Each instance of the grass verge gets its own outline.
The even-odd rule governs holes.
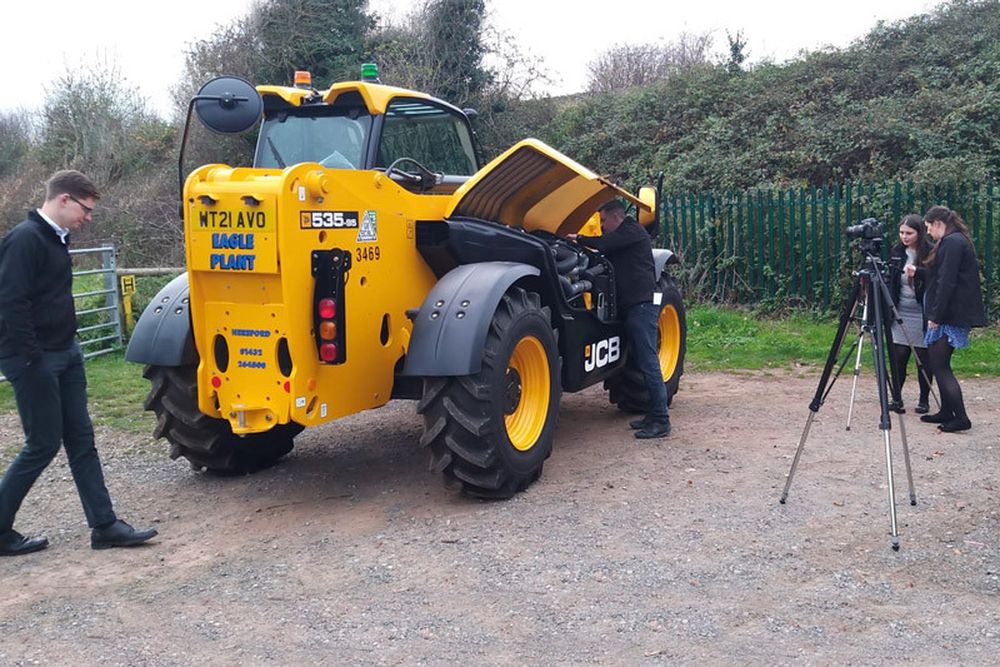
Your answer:
[[[90,414],[95,424],[105,425],[135,433],[150,434],[155,424],[153,414],[143,411],[143,402],[150,385],[142,376],[142,367],[125,361],[123,352],[119,351],[87,360],[86,365]],[[10,384],[3,381],[0,385],[0,411],[16,412],[16,405]]]
[[[686,312],[688,329],[686,369],[698,371],[730,371],[793,368],[805,366],[822,369],[836,334],[839,316],[834,314],[824,317],[808,314],[799,314],[779,319],[761,319],[746,311],[709,305],[695,305]],[[996,328],[974,329],[970,348],[955,351],[951,364],[958,377],[1000,375],[1000,332]],[[841,353],[841,358],[858,335],[852,327]],[[870,368],[873,360],[869,354],[863,357],[863,364]],[[853,361],[848,364],[853,369]]]
[[[688,337],[686,369],[692,371],[720,371],[731,372],[773,369],[814,368],[818,372],[825,362],[836,332],[837,316],[821,317],[809,314],[795,315],[780,319],[763,319],[743,310],[696,304],[687,311]],[[151,434],[155,422],[152,414],[143,411],[143,402],[149,387],[140,366],[126,362],[121,351],[88,360],[87,367],[90,408],[94,422],[136,433]],[[953,367],[958,377],[1000,376],[1000,332],[995,328],[974,330],[971,348],[957,351],[953,358]],[[9,383],[0,383],[0,410],[11,412],[17,410]],[[855,330],[850,330],[846,346],[856,338]],[[862,362],[870,369],[872,359],[868,354]]]

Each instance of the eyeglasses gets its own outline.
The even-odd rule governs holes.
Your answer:
[[[86,205],[79,200],[75,197],[71,195],[68,195],[69,199],[70,199],[76,203],[84,210],[85,214],[92,215],[94,208]]]

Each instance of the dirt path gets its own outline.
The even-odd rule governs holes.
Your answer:
[[[100,441],[110,485],[122,517],[141,525],[156,521],[162,535],[151,547],[93,552],[65,461],[49,469],[18,517],[21,530],[48,534],[53,546],[38,554],[0,562],[0,664],[357,664],[518,664],[679,662],[818,663],[989,663],[1000,650],[1000,492],[997,487],[1000,380],[964,381],[974,429],[965,435],[940,435],[908,414],[906,424],[919,503],[909,506],[897,427],[893,432],[902,549],[889,549],[885,462],[872,380],[863,380],[850,433],[844,430],[850,384],[841,379],[815,421],[786,506],[777,502],[815,390],[817,376],[688,374],[672,412],[676,431],[669,440],[639,444],[597,388],[564,398],[555,450],[539,483],[509,502],[479,502],[454,494],[427,470],[413,404],[401,402],[300,435],[295,451],[281,465],[250,477],[222,479],[191,473],[182,463],[146,454],[140,438],[104,431]],[[13,415],[0,416],[0,465],[5,466],[20,435]]]

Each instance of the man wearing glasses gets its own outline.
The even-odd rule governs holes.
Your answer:
[[[80,347],[76,339],[77,324],[72,293],[72,267],[68,248],[69,234],[89,221],[99,194],[92,182],[77,170],[56,171],[46,184],[46,202],[0,240],[0,371],[12,385],[25,436],[25,444],[0,481],[0,556],[14,556],[44,549],[49,544],[45,537],[25,537],[13,529],[15,515],[35,481],[56,455],[61,444],[65,447],[70,467],[91,532],[91,544],[94,549],[137,545],[157,535],[156,529],[136,530],[116,517],[105,483],[87,407],[86,379]]]

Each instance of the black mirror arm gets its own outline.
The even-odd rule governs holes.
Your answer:
[[[238,102],[247,102],[250,98],[237,96],[230,93],[222,95],[194,95],[189,102],[178,157],[178,186],[179,201],[178,212],[182,220],[184,207],[183,194],[184,172],[183,168],[184,154],[190,126],[191,115],[195,105],[198,101],[211,100],[218,101],[221,107],[229,109],[234,108]]]

